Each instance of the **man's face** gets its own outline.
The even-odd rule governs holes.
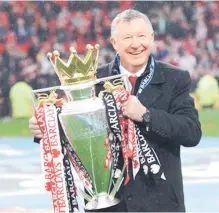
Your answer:
[[[131,72],[136,72],[146,64],[149,56],[154,39],[154,34],[155,33],[151,32],[151,29],[149,25],[144,19],[140,18],[136,18],[128,22],[119,22],[116,26],[116,30],[115,35],[111,37],[111,41],[114,48],[117,52],[119,54],[122,65]]]

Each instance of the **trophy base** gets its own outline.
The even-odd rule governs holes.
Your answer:
[[[110,207],[115,205],[121,202],[120,201],[120,200],[114,197],[111,197],[109,194],[105,193],[100,193],[96,195],[91,199],[93,200],[89,201],[85,206],[85,209],[90,210],[101,209]]]

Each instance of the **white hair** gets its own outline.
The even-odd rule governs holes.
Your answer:
[[[152,33],[153,32],[153,28],[151,23],[147,15],[144,14],[136,10],[132,9],[130,9],[123,11],[124,12],[118,14],[113,20],[111,24],[111,36],[114,36],[116,33],[116,25],[120,22],[128,22],[132,20],[137,18],[141,18],[145,20],[145,22],[149,25],[149,29]]]

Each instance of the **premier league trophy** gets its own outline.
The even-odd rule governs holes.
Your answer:
[[[87,54],[83,60],[78,56],[74,48],[70,48],[71,54],[67,63],[62,60],[58,51],[52,53],[48,53],[48,57],[53,65],[56,72],[61,82],[61,86],[36,90],[33,91],[36,112],[35,114],[39,125],[43,133],[43,137],[41,141],[42,155],[42,165],[44,173],[46,190],[52,192],[53,205],[55,212],[64,212],[77,211],[78,207],[78,203],[77,196],[82,196],[85,201],[84,209],[91,210],[106,208],[118,204],[120,201],[115,196],[123,180],[125,167],[122,165],[120,170],[115,168],[118,163],[118,153],[119,148],[115,141],[115,137],[109,129],[109,123],[107,117],[105,104],[103,100],[95,95],[95,85],[101,82],[105,82],[105,88],[119,88],[124,86],[128,87],[126,82],[127,76],[122,75],[114,76],[102,79],[96,79],[96,71],[98,62],[99,46],[95,46],[87,45]],[[119,79],[120,84],[112,87],[112,82]],[[77,179],[80,179],[80,184],[77,184]]]

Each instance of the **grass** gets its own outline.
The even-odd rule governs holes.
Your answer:
[[[0,137],[8,137],[31,136],[31,133],[28,127],[29,123],[29,119],[1,119],[0,122]]]
[[[212,136],[219,137],[219,110],[217,109],[204,109],[200,111],[199,112],[199,116],[202,127],[203,136]]]
[[[0,137],[12,137],[27,136],[31,136],[31,134],[28,127],[28,119],[1,119],[0,122]],[[199,115],[202,126],[203,137],[204,136],[212,136],[219,137],[219,110],[213,109],[204,109],[200,111],[199,110]]]

